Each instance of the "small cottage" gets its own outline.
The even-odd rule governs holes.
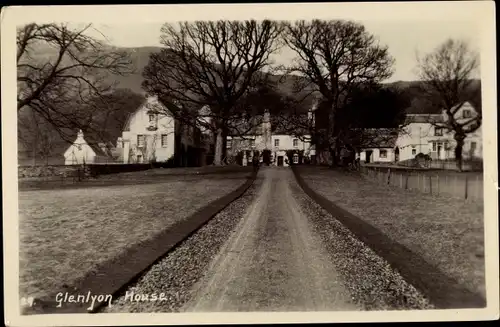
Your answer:
[[[77,165],[86,164],[101,163],[112,162],[113,160],[110,147],[110,144],[100,143],[89,143],[85,140],[83,130],[79,130],[76,140],[72,143],[64,153],[65,165]]]

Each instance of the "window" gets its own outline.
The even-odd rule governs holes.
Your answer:
[[[432,151],[434,151],[435,153],[436,149],[436,142],[432,142]]]
[[[138,163],[142,163],[143,160],[141,159],[143,158],[142,155],[137,155],[137,161]]]
[[[230,140],[227,140],[227,144],[226,142],[227,145],[227,148],[231,148],[232,146],[232,140],[228,139]]]
[[[153,114],[149,114],[149,122],[153,122],[155,119],[155,115]]]
[[[162,135],[161,136],[161,146],[163,147],[167,147],[168,137],[168,135],[164,134]]]
[[[412,155],[416,155],[416,149],[412,149]]]
[[[249,141],[250,147],[254,147],[255,145],[255,140],[254,139],[250,139]]]
[[[293,147],[298,147],[298,139],[293,139]]]
[[[470,150],[473,155],[475,151],[476,150],[477,144],[476,142],[471,142],[470,146]]]
[[[471,116],[471,111],[469,110],[463,110],[463,118],[470,118]]]
[[[145,135],[137,135],[137,147],[144,147],[145,145]]]
[[[299,162],[299,158],[298,154],[294,154],[293,157],[293,162],[294,164],[298,164]]]
[[[441,127],[435,127],[435,134],[433,135],[438,136],[442,136],[443,134],[443,128]]]
[[[380,150],[380,158],[387,158],[387,150]]]
[[[275,147],[279,147],[279,139],[275,139],[274,141],[274,145]]]

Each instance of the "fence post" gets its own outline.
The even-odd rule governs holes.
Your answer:
[[[465,175],[465,199],[469,198],[468,197],[468,177],[469,176]]]
[[[400,176],[400,188],[403,188],[403,175],[401,171]]]
[[[480,197],[480,190],[479,175],[477,175],[476,178],[476,199],[479,199]]]
[[[417,188],[420,192],[420,174],[418,171],[417,176]]]
[[[390,185],[391,173],[390,167],[388,170],[387,183],[389,185]]]
[[[408,184],[409,176],[409,172],[406,172],[405,186],[405,190],[408,190]]]
[[[432,196],[432,175],[429,175],[429,191]]]
[[[458,178],[456,174],[455,174],[453,183],[452,184],[452,190],[455,190],[453,189],[457,190],[459,185],[458,184]],[[453,196],[457,196],[456,195],[453,191]],[[457,195],[458,197],[460,196],[458,195]]]
[[[439,175],[437,175],[437,193],[439,196],[440,192],[440,186],[439,179]]]

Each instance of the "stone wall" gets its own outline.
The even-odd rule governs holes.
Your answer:
[[[81,167],[76,165],[51,165],[47,166],[18,166],[18,178],[48,177],[60,176],[67,177],[72,176],[78,173],[78,169],[81,169]]]
[[[77,165],[63,165],[41,166],[31,167],[33,166],[18,166],[18,178],[56,177],[77,177],[80,173],[80,177],[95,177],[104,174],[111,174],[115,173],[139,171],[146,170],[151,168],[150,164],[90,164],[85,166]]]

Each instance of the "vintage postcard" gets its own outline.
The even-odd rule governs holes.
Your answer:
[[[1,24],[3,224],[4,228],[5,322],[7,326],[130,325],[170,324],[439,321],[490,320],[499,318],[496,49],[494,3],[487,1],[426,2],[72,6],[3,7]]]

